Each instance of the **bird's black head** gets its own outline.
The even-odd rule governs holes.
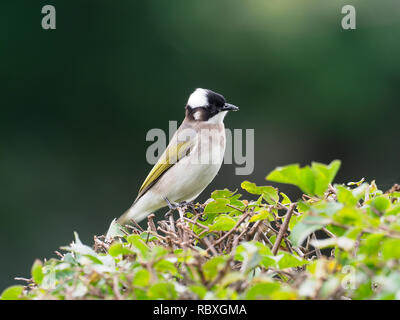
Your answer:
[[[232,104],[226,103],[225,99],[222,95],[207,89],[198,88],[191,94],[188,100],[186,107],[186,117],[191,120],[196,121],[206,121],[212,123],[221,123],[228,110],[229,111],[236,111],[240,109]]]

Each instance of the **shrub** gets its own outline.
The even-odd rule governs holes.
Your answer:
[[[54,258],[42,262],[36,259],[31,270],[32,277],[25,286],[11,286],[2,293],[2,299],[400,299],[400,186],[396,185],[384,194],[374,182],[351,182],[346,185],[331,184],[340,166],[339,160],[327,165],[316,163],[303,167],[292,165],[277,168],[267,176],[267,180],[295,185],[304,193],[301,199],[295,202],[272,186],[258,186],[246,180],[240,185],[243,190],[258,197],[256,201],[245,200],[238,192],[225,189],[214,191],[207,203],[178,207],[179,218],[170,215],[155,223],[153,214],[148,217],[146,231],[136,224],[123,227],[112,221],[107,235],[94,238],[94,247],[84,245],[75,232],[75,240]]]

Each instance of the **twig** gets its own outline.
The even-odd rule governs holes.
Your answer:
[[[233,228],[229,231],[223,236],[217,240],[214,244],[214,246],[218,245],[220,243],[235,231],[236,231],[237,227],[248,217],[250,213],[248,211],[246,212],[245,212]]]
[[[129,220],[132,221],[135,226],[142,232],[144,232],[143,228],[141,227],[140,226],[134,219]]]
[[[248,239],[250,240],[256,232],[257,231],[260,224],[261,224],[262,220],[260,220],[256,222],[249,231],[247,235]]]
[[[284,222],[281,226],[272,250],[273,255],[277,255],[276,254],[278,250],[282,239],[287,230],[293,211],[295,204],[291,204],[291,205],[287,210],[287,212],[286,217]]]
[[[336,235],[335,235],[327,229],[325,227],[321,229],[326,233],[326,234],[332,238],[336,238]]]
[[[54,251],[56,255],[63,259],[64,257],[65,256],[58,251]]]
[[[225,205],[229,207],[230,207],[242,213],[245,213],[245,211],[239,208],[238,208],[235,206],[228,204]]]
[[[31,280],[33,279],[22,278],[24,277],[14,277],[14,280],[20,281],[24,281],[30,283],[34,282]]]
[[[208,239],[207,237],[204,237],[203,240],[206,245],[210,251],[211,251],[214,256],[218,256],[218,253],[215,248]]]
[[[183,217],[183,221],[184,220],[190,223],[195,224],[195,225],[204,229],[207,231],[209,231],[209,228],[206,226],[196,221],[189,219],[185,217]]]
[[[176,233],[170,232],[172,231],[165,230],[160,227],[159,227],[156,229],[162,232],[167,235],[172,236],[178,239],[178,235],[177,237]]]
[[[315,251],[317,255],[318,260],[322,255],[322,254],[319,248],[317,247],[315,247]],[[315,233],[316,232],[312,233],[312,239],[313,241],[317,241],[317,239]]]
[[[170,211],[167,213],[169,217],[170,226],[169,227],[171,231],[175,233],[176,232],[175,227],[175,223],[172,212]]]
[[[148,217],[148,226],[149,230],[153,231],[153,232],[157,233],[156,228],[154,221],[155,214],[154,216],[154,214],[150,214]]]
[[[120,293],[118,286],[118,280],[116,274],[113,278],[113,290],[117,299],[119,300],[123,300],[123,298],[121,294]]]
[[[263,238],[264,242],[269,244],[272,249],[273,245],[272,243],[268,238],[263,232],[259,232],[260,236]]]

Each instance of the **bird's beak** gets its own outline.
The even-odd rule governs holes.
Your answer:
[[[228,103],[224,103],[226,104],[222,107],[222,111],[238,111],[239,109],[240,108],[236,106]]]

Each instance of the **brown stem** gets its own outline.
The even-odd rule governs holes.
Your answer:
[[[274,254],[275,256],[280,246],[282,239],[288,228],[289,222],[291,218],[295,204],[291,204],[291,205],[287,210],[287,212],[286,217],[284,222],[280,228],[276,240],[272,249],[273,256]]]

